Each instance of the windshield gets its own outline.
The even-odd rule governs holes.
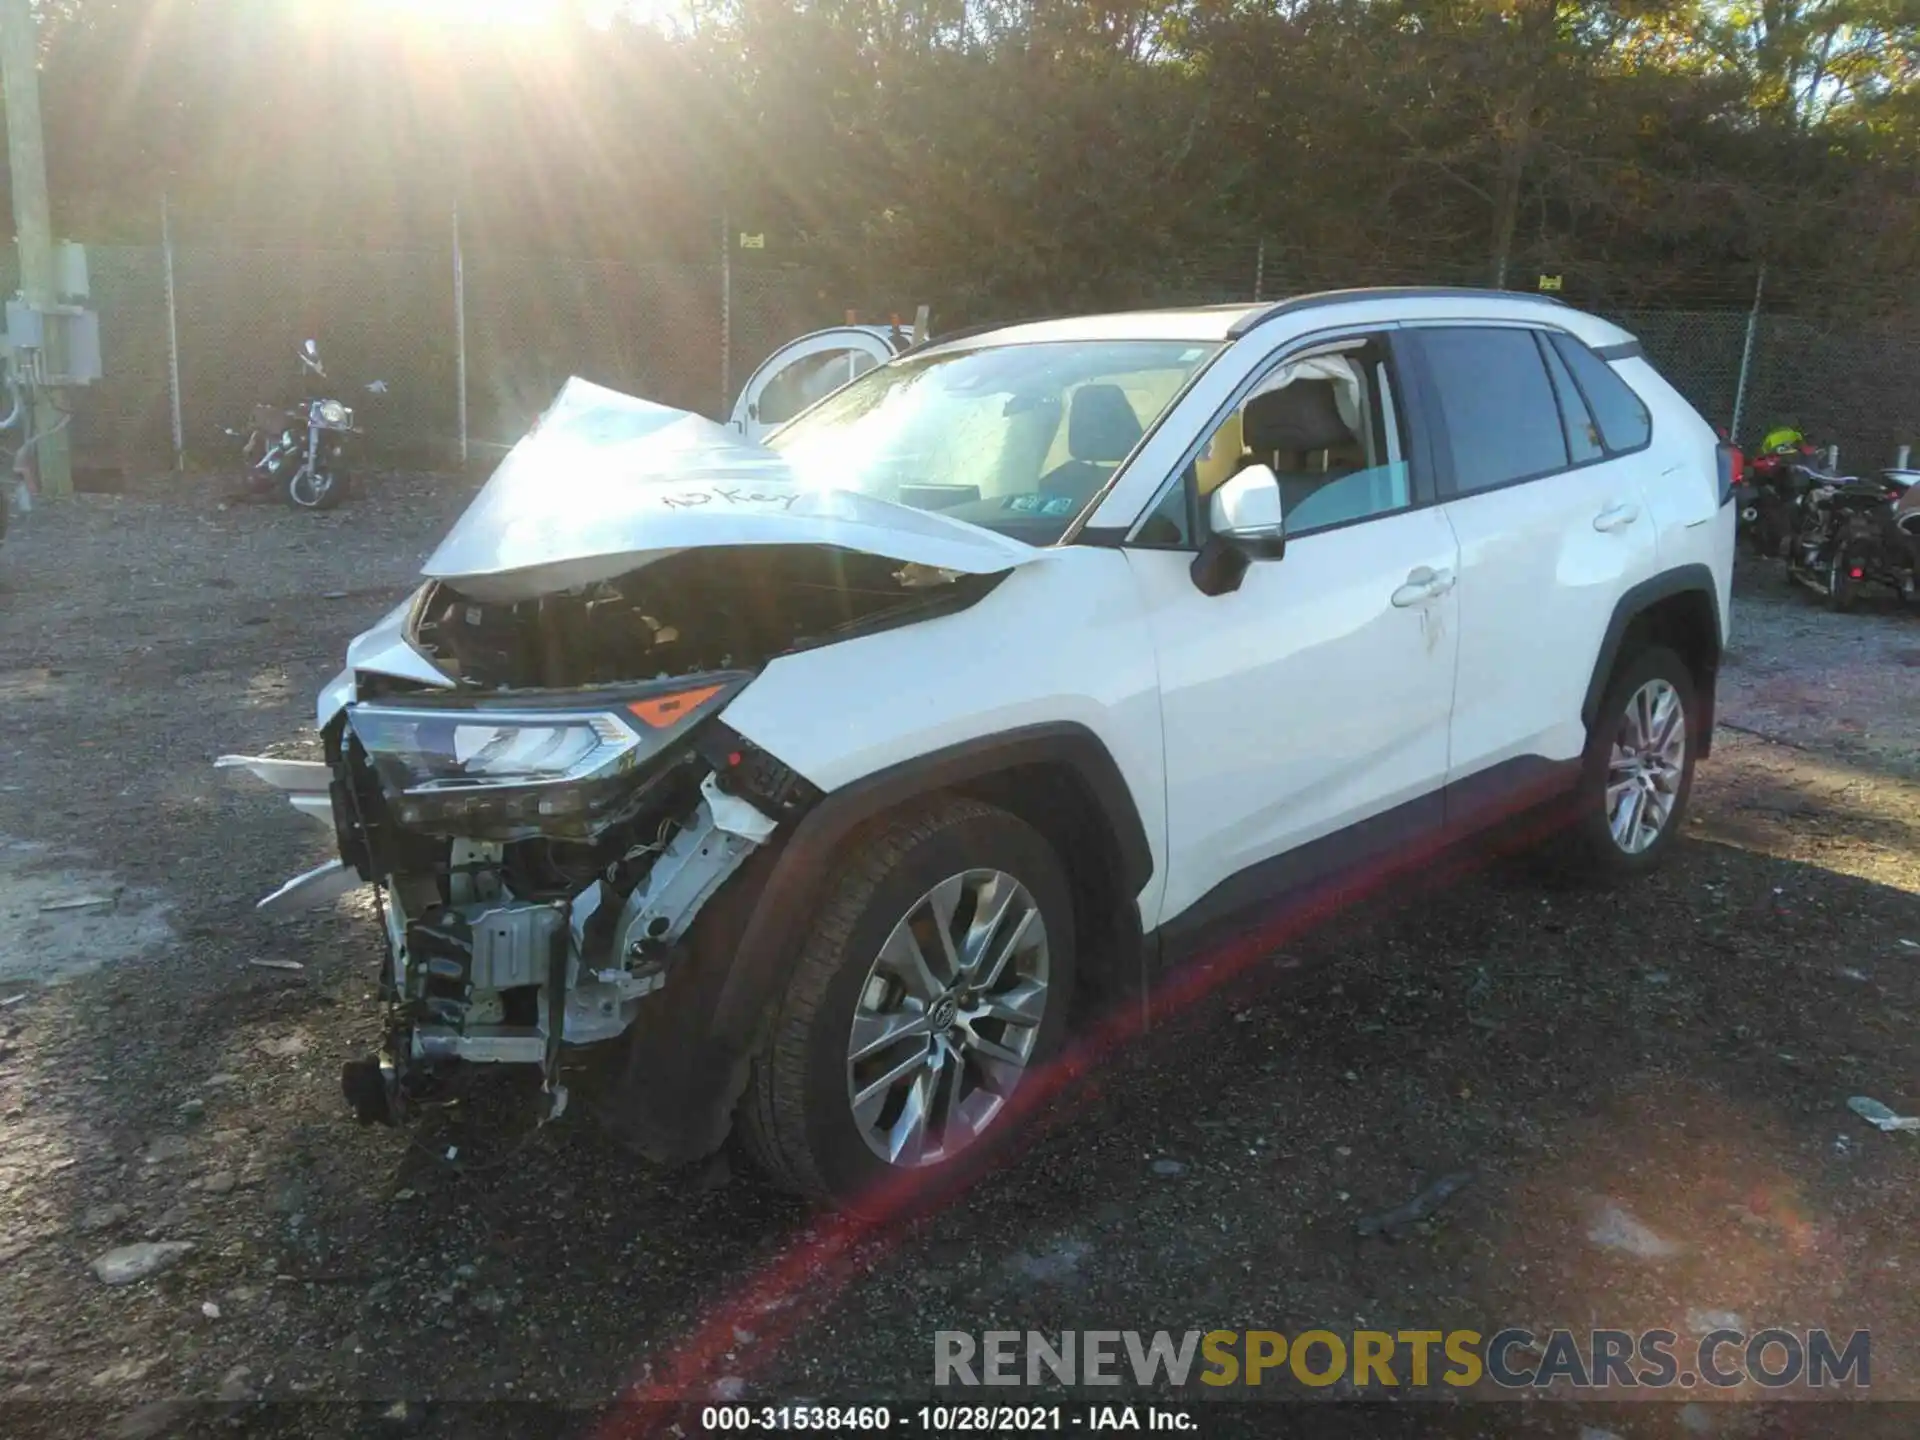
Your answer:
[[[1216,344],[1158,340],[1114,340],[1008,345],[902,359],[857,378],[764,442],[785,457],[802,483],[855,491],[887,501],[942,513],[1038,546],[1056,542],[1197,370],[1221,348]]]

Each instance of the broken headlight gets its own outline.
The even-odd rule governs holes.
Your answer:
[[[537,834],[561,838],[589,839],[620,810],[636,774],[681,740],[699,720],[723,707],[749,677],[723,675],[594,698],[590,704],[573,695],[563,704],[467,705],[455,708],[416,701],[405,705],[359,704],[348,710],[349,724],[371,764],[398,824],[418,831],[506,841]]]

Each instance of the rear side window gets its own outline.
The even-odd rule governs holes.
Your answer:
[[[1604,451],[1598,429],[1564,361],[1543,334],[1540,339],[1553,387],[1560,407],[1572,462],[1577,465],[1604,458]]]
[[[1444,423],[1455,492],[1464,495],[1564,469],[1570,464],[1560,406],[1549,380],[1545,361],[1531,331],[1521,328],[1427,328],[1417,331]]]
[[[1651,428],[1649,412],[1643,402],[1609,364],[1572,336],[1554,333],[1549,340],[1573,374],[1608,452],[1615,454],[1640,449],[1650,441]]]

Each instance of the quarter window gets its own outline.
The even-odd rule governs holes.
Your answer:
[[[1542,335],[1543,349],[1551,380],[1560,408],[1572,463],[1581,464],[1603,458],[1604,452],[1599,433],[1580,391],[1556,349]]]
[[[1561,413],[1541,352],[1531,331],[1517,328],[1461,328],[1421,330],[1419,336],[1444,422],[1455,492],[1467,494],[1564,469],[1571,463]]]
[[[1607,450],[1616,454],[1639,449],[1650,441],[1651,425],[1647,407],[1606,361],[1572,336],[1555,333],[1549,341],[1571,371],[1582,392]]]

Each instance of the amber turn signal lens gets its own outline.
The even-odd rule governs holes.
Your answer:
[[[630,713],[651,728],[662,729],[668,728],[708,701],[724,687],[719,685],[712,685],[630,703],[627,707]]]

